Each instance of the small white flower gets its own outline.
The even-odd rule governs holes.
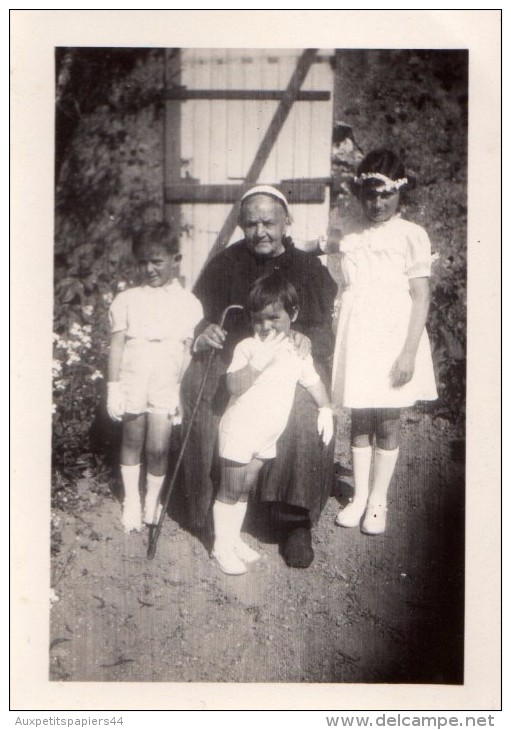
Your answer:
[[[79,336],[81,333],[81,329],[80,325],[76,322],[74,322],[71,326],[69,331],[71,335],[75,336]]]
[[[95,372],[91,374],[90,379],[93,381],[95,381],[99,379],[103,379],[103,375],[99,370],[95,370]]]
[[[117,287],[118,291],[124,291],[126,288],[126,282],[122,281],[120,281],[119,283],[118,281]]]
[[[56,405],[54,404],[52,404],[52,411],[51,409],[52,414],[55,414],[57,409]]]
[[[84,305],[86,306],[82,306],[82,313],[86,316],[91,316],[93,312],[94,308],[93,305]]]
[[[62,362],[56,359],[53,359],[52,366],[52,371],[53,377],[57,376],[61,373],[62,369]]]
[[[78,363],[80,360],[79,356],[75,353],[71,352],[66,362],[68,366],[73,364],[74,363]]]
[[[50,603],[54,603],[58,601],[59,600],[59,596],[58,596],[53,588],[51,588],[49,597]]]
[[[113,294],[111,293],[104,293],[103,295],[103,299],[105,303],[109,305],[113,300]]]
[[[61,391],[65,390],[66,386],[65,381],[63,380],[59,380],[55,382],[54,386],[56,391]]]

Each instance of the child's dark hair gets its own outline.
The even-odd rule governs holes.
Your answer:
[[[137,259],[145,252],[155,248],[161,248],[171,255],[175,255],[176,259],[179,252],[178,238],[174,231],[168,223],[164,222],[156,222],[145,225],[134,237],[132,248],[133,254]]]
[[[404,164],[401,160],[393,151],[384,148],[371,151],[364,158],[359,165],[357,171],[358,178],[364,174],[377,173],[384,175],[392,180],[400,180],[406,177],[407,183],[400,188],[402,192],[414,189],[417,182],[414,177],[406,173]],[[360,184],[354,183],[352,190],[357,196],[360,192],[361,188]]]
[[[299,301],[297,292],[293,284],[276,272],[273,273],[265,275],[256,280],[249,291],[247,302],[247,309],[250,314],[262,311],[265,307],[279,303],[292,319],[299,307]]]

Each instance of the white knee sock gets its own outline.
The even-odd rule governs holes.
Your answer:
[[[160,506],[158,500],[165,476],[166,475],[158,476],[153,475],[148,472],[147,475],[147,490],[145,498],[144,517],[144,521],[148,524],[156,524],[159,518]]]
[[[215,538],[213,550],[213,554],[223,572],[233,575],[240,575],[246,572],[246,568],[244,562],[236,555],[235,548],[236,541],[240,539],[240,531],[243,518],[237,504],[230,504],[221,502],[216,500],[213,505],[213,517]]]
[[[335,521],[337,525],[344,527],[354,527],[358,526],[366,507],[369,489],[369,478],[372,456],[372,445],[364,447],[351,447],[352,456],[354,483],[354,495],[352,501],[346,506],[339,511]]]
[[[360,505],[365,507],[369,491],[369,477],[373,450],[371,445],[364,447],[351,447],[353,469],[354,485],[354,494],[353,503]]]
[[[120,468],[124,490],[124,501],[132,503],[140,502],[139,489],[140,468],[140,464],[136,465],[122,465],[121,463]]]
[[[140,464],[136,465],[121,465],[120,467],[124,490],[124,498],[123,505],[122,522],[125,532],[129,532],[133,530],[139,531],[142,529],[139,487]]]
[[[387,494],[394,471],[398,456],[399,448],[391,450],[386,450],[379,448],[375,448],[375,458],[373,480],[369,501],[373,504],[385,504],[387,499]]]
[[[236,521],[235,525],[237,536],[235,540],[235,551],[238,557],[245,562],[248,563],[254,562],[262,556],[242,540],[241,535],[241,530],[248,507],[248,502],[239,501],[234,505],[235,509]]]

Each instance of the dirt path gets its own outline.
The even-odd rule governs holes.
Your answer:
[[[147,532],[125,536],[119,526],[120,506],[114,499],[104,498],[79,514],[59,513],[62,539],[60,553],[53,559],[53,587],[58,598],[51,610],[50,678],[58,681],[147,681],[460,683],[463,679],[463,611],[464,483],[463,464],[451,460],[448,423],[412,412],[403,426],[402,448],[389,511],[389,526],[385,536],[365,537],[356,529],[346,530],[333,526],[338,505],[348,497],[348,420],[341,424],[338,442],[336,487],[314,531],[315,561],[308,570],[288,569],[279,555],[277,544],[254,526],[246,540],[260,549],[264,557],[243,577],[230,577],[221,573],[200,543],[171,519],[165,521],[155,560],[146,560]]]

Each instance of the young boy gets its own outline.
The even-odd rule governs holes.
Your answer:
[[[175,276],[176,262],[179,258],[176,238],[166,223],[157,223],[147,226],[134,242],[133,251],[139,265],[143,281],[141,285],[122,292],[113,300],[110,310],[111,338],[108,367],[108,391],[107,410],[113,420],[122,421],[121,472],[124,489],[122,524],[126,532],[143,529],[139,489],[140,464],[144,442],[147,470],[147,487],[145,499],[144,522],[151,525],[158,521],[160,509],[159,496],[165,476],[171,427],[179,405],[179,388],[195,326],[202,320],[202,306],[193,294],[184,290]]]
[[[277,440],[286,427],[297,383],[305,387],[314,399],[319,408],[318,432],[326,446],[333,436],[333,419],[328,395],[314,367],[310,353],[305,359],[301,359],[289,337],[291,326],[298,316],[298,295],[293,285],[278,274],[274,273],[257,279],[249,293],[248,309],[252,319],[254,336],[241,341],[235,349],[232,361],[227,371],[227,387],[232,397],[219,426],[219,447],[221,459],[221,484],[213,509],[215,539],[213,554],[223,572],[233,575],[244,574],[247,569],[245,564],[257,560],[260,555],[241,540],[240,531],[247,508],[248,495],[256,482],[264,461],[275,457]]]

